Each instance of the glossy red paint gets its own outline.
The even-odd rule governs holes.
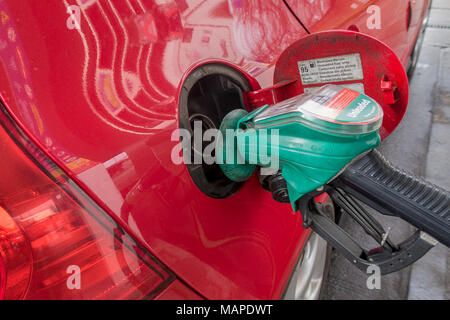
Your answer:
[[[154,297],[175,280],[175,276],[144,250],[112,220],[110,216],[96,206],[88,196],[60,171],[50,174],[48,169],[56,167],[5,115],[3,106],[0,115],[0,151],[3,167],[9,169],[0,171],[0,248],[0,258],[3,270],[0,274],[0,299],[44,299],[141,299]]]
[[[256,1],[226,0],[178,0],[174,1],[136,0],[111,1],[81,0],[63,0],[50,2],[5,0],[0,3],[0,92],[2,101],[27,134],[118,222],[154,254],[182,280],[208,299],[275,299],[280,297],[308,234],[302,227],[301,215],[293,215],[289,206],[275,203],[255,178],[245,184],[237,194],[222,200],[208,198],[197,189],[184,166],[172,164],[170,154],[177,141],[171,141],[172,132],[178,128],[178,98],[184,80],[191,71],[204,63],[219,62],[233,66],[247,78],[255,90],[273,85],[273,71],[277,57],[291,44],[307,34],[280,0]],[[77,4],[80,8],[80,29],[68,29],[66,8]],[[337,28],[339,24],[328,17],[320,20],[330,28]],[[393,30],[382,34],[386,40],[396,37]]]
[[[336,29],[356,31],[370,35],[380,40],[390,46],[406,67],[421,25],[430,0],[395,0],[348,1],[334,0],[319,0],[315,1],[303,0],[286,0],[290,7],[296,14],[311,34],[312,33]],[[409,25],[408,22],[409,7],[411,7],[411,19]],[[378,25],[374,19],[379,19],[380,25]]]
[[[202,297],[195,293],[193,291],[178,280],[176,280],[170,284],[163,292],[153,299],[158,300],[204,300]]]
[[[175,166],[169,157],[175,141],[171,142],[171,134],[178,126],[178,95],[184,78],[196,66],[213,61],[222,61],[233,65],[263,87],[272,83],[274,59],[292,42],[306,34],[280,1],[257,2],[221,1],[184,1],[170,2],[129,0],[125,1],[81,1],[81,30],[66,28],[66,7],[77,2],[54,1],[43,7],[40,1],[4,1],[0,6],[6,18],[1,37],[5,48],[1,52],[2,68],[0,85],[3,101],[30,135],[77,181],[115,217],[182,279],[207,298],[279,298],[308,233],[301,228],[301,218],[291,213],[288,206],[274,203],[268,193],[262,190],[255,179],[245,185],[239,193],[229,199],[217,200],[209,198],[198,191],[183,165]],[[268,14],[270,19],[261,27],[260,18]],[[280,28],[276,17],[281,15],[285,22]],[[273,40],[277,46],[268,45]]]

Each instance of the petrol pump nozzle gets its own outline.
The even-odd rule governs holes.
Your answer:
[[[279,168],[287,184],[290,201],[294,211],[298,210],[297,201],[304,195],[326,184],[353,160],[362,154],[378,146],[380,142],[378,131],[381,126],[383,114],[382,108],[372,98],[349,89],[333,85],[327,85],[314,94],[304,94],[271,106],[265,106],[247,114],[241,110],[230,113],[224,120],[221,127],[225,149],[220,144],[218,154],[224,157],[219,162],[224,173],[233,181],[243,181],[249,178],[257,166],[273,168],[276,172]],[[227,135],[226,130],[235,130],[234,136]]]
[[[220,129],[223,137],[217,144],[216,154],[220,166],[227,177],[235,181],[245,181],[252,176],[257,167],[272,168],[274,172],[280,171],[287,184],[290,203],[295,212],[299,210],[303,217],[304,227],[310,227],[331,244],[356,266],[365,271],[370,264],[379,266],[383,275],[406,267],[421,257],[437,243],[435,238],[450,247],[450,197],[449,193],[392,167],[377,151],[371,151],[380,144],[379,130],[383,119],[383,111],[377,102],[366,95],[335,85],[326,85],[315,93],[304,94],[271,106],[264,106],[250,113],[243,110],[234,111],[225,117]],[[325,192],[329,194],[337,206],[347,213],[371,236],[379,243],[380,247],[367,251],[333,221],[319,213],[311,203],[312,199]],[[412,237],[397,245],[390,240],[388,232],[357,202],[361,201],[383,214],[398,216],[419,229]]]

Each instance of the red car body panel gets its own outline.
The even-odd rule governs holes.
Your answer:
[[[340,29],[358,31],[372,36],[380,40],[389,46],[397,55],[406,67],[418,32],[422,23],[424,15],[429,4],[429,0],[395,0],[348,1],[328,0],[315,1],[303,0],[286,0],[288,4],[311,34],[312,33],[335,29]],[[376,26],[375,21],[378,17],[380,25]],[[371,6],[376,6],[380,9],[375,8]]]
[[[0,89],[1,99],[14,118],[33,140],[129,232],[154,254],[184,282],[204,297],[211,299],[276,299],[280,297],[309,232],[303,229],[301,216],[292,214],[290,207],[273,201],[270,194],[261,188],[256,178],[248,182],[232,197],[220,200],[209,198],[197,189],[184,165],[175,165],[171,160],[171,152],[177,141],[171,141],[172,132],[178,128],[178,99],[184,80],[196,67],[213,61],[232,66],[246,77],[255,90],[273,85],[273,67],[278,56],[291,44],[307,34],[281,0],[260,1],[190,0],[164,1],[142,0],[105,1],[85,0],[52,1],[45,4],[36,0],[25,1],[5,0],[0,3],[1,28],[0,33]],[[68,19],[67,8],[70,4],[81,6],[80,30],[67,28]],[[337,22],[326,16],[308,28],[314,31],[342,27],[344,22]],[[176,297],[200,297],[186,292],[183,284],[177,283],[170,285]],[[380,31],[379,38],[395,43],[396,30]],[[349,15],[344,7],[333,12],[333,16]],[[378,1],[388,10],[387,1]]]
[[[158,300],[203,300],[203,298],[194,292],[189,288],[181,283],[179,280],[175,280],[157,296],[153,299]]]

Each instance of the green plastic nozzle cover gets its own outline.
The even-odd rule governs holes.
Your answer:
[[[379,129],[382,123],[383,111],[376,101],[365,95],[343,87],[334,85],[326,85],[315,93],[304,94],[271,106],[266,105],[250,113],[237,109],[224,118],[220,130],[224,138],[221,143],[217,143],[216,152],[220,159],[219,164],[226,176],[234,181],[244,181],[250,178],[258,166],[275,171],[280,170],[287,184],[291,204],[294,211],[298,210],[296,203],[302,196],[328,183],[356,158],[377,147],[380,143]]]

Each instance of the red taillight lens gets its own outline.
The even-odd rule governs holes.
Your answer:
[[[28,287],[30,278],[32,271],[32,258],[31,249],[28,241],[20,228],[4,209],[0,207],[0,299],[19,299],[23,297]]]
[[[135,242],[120,226],[99,207],[72,181],[59,170],[57,178],[44,168],[56,167],[9,121],[5,113],[0,111],[0,159],[1,163],[0,176],[0,299],[138,299],[154,297],[174,279],[173,275],[152,256]]]

